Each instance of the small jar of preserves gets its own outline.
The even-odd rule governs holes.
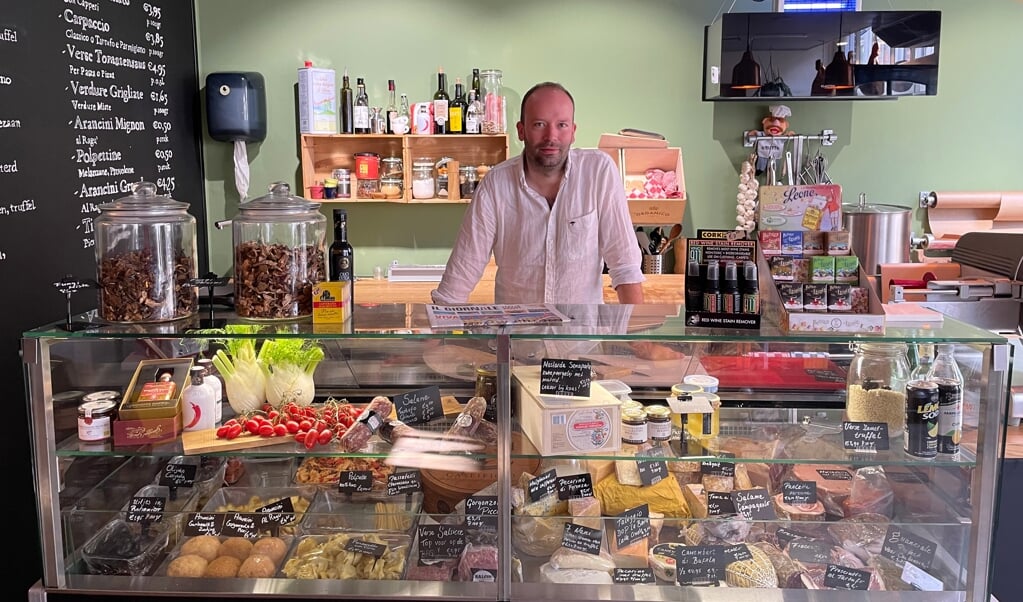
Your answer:
[[[102,400],[84,401],[78,406],[78,437],[81,442],[100,442],[110,440],[112,436],[112,418],[117,406],[116,401],[111,399],[100,399]]]
[[[644,409],[640,408],[628,408],[621,411],[621,438],[623,443],[629,444],[640,445],[646,443],[648,438],[647,415]]]
[[[654,441],[667,441],[671,439],[672,433],[671,414],[670,410],[667,406],[657,405],[651,405],[646,407],[647,429],[649,438]]]

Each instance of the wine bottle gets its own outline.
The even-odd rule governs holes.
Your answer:
[[[354,133],[359,134],[367,134],[371,132],[370,125],[370,113],[368,96],[363,78],[357,78],[357,86],[353,114]]]
[[[465,124],[464,122],[466,113],[467,105],[463,90],[463,85],[460,78],[456,78],[455,91],[454,99],[449,103],[449,133],[454,134],[465,134]]]
[[[482,113],[482,106],[474,90],[470,90],[465,116],[465,125],[464,129],[466,134],[477,134],[481,133]]]
[[[352,289],[352,299],[354,299],[354,250],[347,237],[347,213],[345,209],[335,209],[333,213],[334,221],[334,239],[329,250],[329,277],[331,281],[349,282]]]
[[[349,77],[346,68],[342,78],[342,87],[340,91],[341,131],[342,134],[349,134],[353,133],[353,99],[352,90],[350,87]]]
[[[441,67],[438,71],[438,90],[433,94],[434,125],[433,134],[448,134],[450,131],[450,125],[448,120],[449,96],[446,90],[446,75]]]
[[[397,117],[397,110],[395,83],[393,79],[389,79],[388,82],[389,102],[386,108],[386,134],[394,134],[393,120]]]
[[[474,91],[477,99],[481,99],[480,92],[481,87],[480,76],[480,71],[477,67],[472,70],[472,77],[470,91]]]

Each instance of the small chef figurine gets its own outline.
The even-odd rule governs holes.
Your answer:
[[[765,134],[769,137],[789,136],[794,134],[789,128],[788,117],[792,114],[790,108],[785,105],[770,105],[769,114],[761,120],[763,129],[757,134]],[[773,140],[769,138],[762,138],[757,141],[756,148],[757,153],[756,174],[761,175],[767,168],[770,160],[777,160],[781,159],[787,140]],[[772,185],[776,183],[769,180],[768,185]]]

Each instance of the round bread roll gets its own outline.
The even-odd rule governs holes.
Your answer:
[[[232,556],[243,561],[249,557],[252,551],[253,543],[248,539],[241,537],[230,537],[223,542],[219,548],[218,555],[222,556],[227,555]]]
[[[221,543],[218,537],[211,535],[201,535],[190,538],[183,543],[181,549],[181,554],[195,554],[204,558],[208,561],[212,561],[217,557]]]
[[[284,541],[277,537],[265,537],[256,541],[253,546],[252,553],[265,555],[269,557],[274,561],[275,565],[279,565],[286,553],[288,548]]]
[[[266,578],[273,577],[276,572],[276,567],[273,560],[268,556],[261,554],[253,554],[244,561],[239,568],[237,576],[240,578]]]
[[[196,554],[185,554],[177,557],[168,565],[167,571],[167,575],[171,577],[186,577],[195,578],[203,576],[208,564],[205,558]]]
[[[231,578],[236,577],[242,561],[233,556],[225,555],[217,558],[210,562],[206,568],[204,577],[223,578]]]

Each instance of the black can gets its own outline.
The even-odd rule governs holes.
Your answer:
[[[925,380],[914,380],[907,383],[906,390],[906,423],[904,435],[904,451],[910,455],[927,458],[936,456],[937,450],[939,407],[939,389],[936,382]]]

